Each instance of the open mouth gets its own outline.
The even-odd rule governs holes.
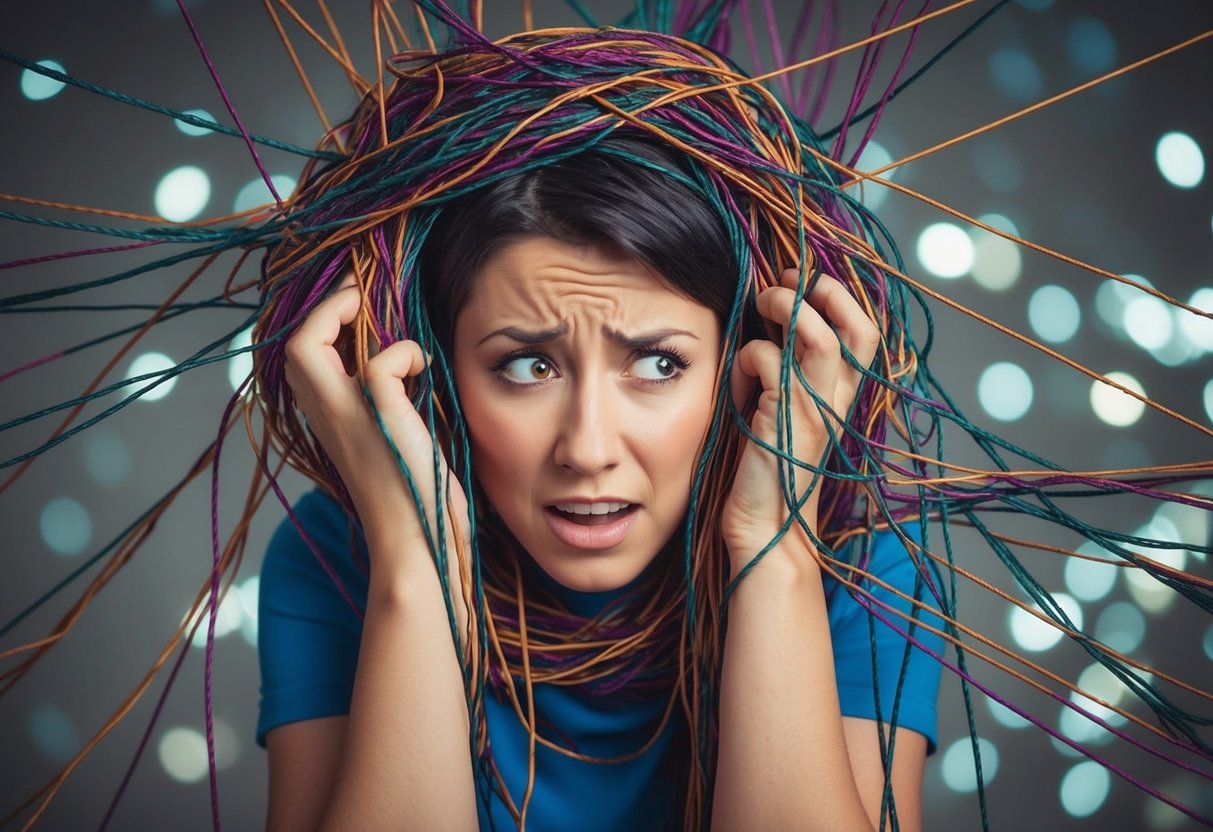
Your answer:
[[[634,504],[618,502],[602,502],[600,503],[558,503],[548,507],[548,510],[563,519],[582,526],[597,526],[606,525],[617,521],[631,513],[638,507]]]

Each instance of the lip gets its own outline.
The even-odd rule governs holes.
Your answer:
[[[619,513],[619,518],[600,525],[583,525],[568,519],[550,504],[543,508],[543,514],[554,536],[564,544],[574,549],[595,550],[608,549],[621,543],[629,533],[637,517],[639,506],[634,504]],[[563,504],[579,504],[612,502],[621,503],[630,502],[622,499],[600,498],[590,500],[581,498],[553,501]]]

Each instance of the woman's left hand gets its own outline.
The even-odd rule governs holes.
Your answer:
[[[807,383],[840,419],[846,416],[863,377],[844,357],[840,348],[843,344],[861,366],[870,366],[880,341],[880,330],[841,283],[824,274],[799,305],[795,323],[794,356]],[[777,535],[790,514],[778,471],[782,465],[786,482],[789,466],[769,451],[750,440],[745,448],[722,517],[722,530],[735,575]],[[780,446],[777,416],[780,406],[782,346],[764,338],[748,342],[737,355],[732,377],[735,402],[743,402],[756,382],[762,390],[750,427],[754,435],[775,448]],[[784,443],[784,451],[804,463],[820,469],[829,441],[826,418],[837,436],[842,429],[803,387],[793,368],[790,387],[791,447]],[[796,303],[797,269],[784,270],[780,286],[765,289],[755,298],[759,314],[781,327],[786,341]],[[820,479],[819,475],[799,514],[816,535]],[[813,472],[798,465],[794,469],[796,498],[803,498],[814,479]],[[795,520],[784,538],[812,547]]]

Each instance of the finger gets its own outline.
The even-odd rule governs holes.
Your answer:
[[[839,280],[823,274],[806,297],[810,305],[821,313],[833,327],[839,338],[861,367],[868,367],[875,357],[880,339],[880,330],[867,314],[859,302]]]
[[[414,409],[406,393],[404,380],[419,375],[426,366],[425,353],[417,342],[410,340],[401,340],[385,348],[367,363],[364,369],[364,377],[369,391],[376,406],[384,416],[398,417]]]
[[[330,386],[340,379],[348,379],[349,375],[335,346],[341,336],[342,328],[353,322],[361,305],[361,298],[356,286],[351,285],[340,289],[315,307],[287,343],[286,354],[288,365],[294,365],[298,374],[304,376],[309,382],[318,387]]]
[[[793,352],[808,383],[830,402],[842,368],[841,349],[838,336],[822,315],[806,303],[797,301],[795,290],[784,287],[774,287],[764,291],[756,300],[759,313],[783,327],[785,332],[794,324],[796,337]]]
[[[765,438],[772,444],[778,444],[774,431],[777,420],[777,410],[780,405],[781,376],[783,357],[783,351],[771,341],[764,339],[757,339],[745,345],[738,353],[737,365],[741,373],[758,380],[764,390],[759,399],[758,416],[766,420],[766,431],[762,430],[757,420],[754,426],[756,433],[770,432]],[[827,433],[819,406],[807,392],[794,383],[793,408],[791,414],[793,421],[791,433],[797,449],[812,448],[823,440]],[[829,403],[829,397],[823,395],[824,400]]]

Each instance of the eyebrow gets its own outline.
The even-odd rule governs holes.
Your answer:
[[[529,330],[512,326],[504,327],[493,331],[479,341],[478,346],[495,337],[504,336],[520,343],[535,345],[551,342],[567,334],[569,326],[565,323],[553,328],[541,330]],[[651,346],[676,335],[687,336],[699,341],[698,336],[686,330],[674,328],[662,329],[633,336],[627,335],[619,331],[604,327],[603,334],[610,340],[622,346],[633,349],[640,349]]]
[[[497,336],[504,336],[525,344],[542,344],[558,339],[568,333],[568,325],[565,323],[553,328],[542,330],[528,330],[518,327],[508,326],[493,331],[477,342],[478,346]]]

